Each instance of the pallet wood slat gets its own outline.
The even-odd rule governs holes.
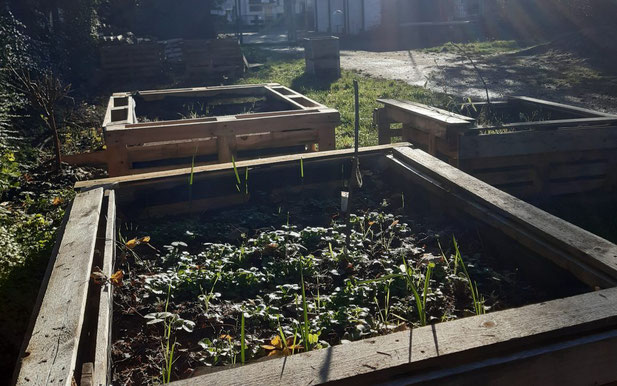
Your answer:
[[[478,136],[460,136],[459,155],[460,159],[483,157],[491,157],[540,153],[610,149],[617,147],[617,127],[612,128],[589,128],[585,130],[571,130],[567,129],[551,131],[530,131]]]
[[[491,102],[491,106],[498,114],[512,108],[537,109],[556,112],[559,119],[501,124],[490,127],[476,126],[472,119],[468,125],[458,124],[450,129],[445,123],[451,116],[462,121],[470,118],[417,103],[383,99],[377,100],[384,105],[374,116],[374,121],[379,128],[379,143],[387,143],[394,134],[390,128],[392,122],[403,123],[402,140],[409,142],[437,157],[509,192],[525,198],[539,198],[612,189],[617,188],[617,181],[608,171],[617,164],[609,161],[611,155],[617,151],[617,116],[576,107],[525,97],[510,97],[506,100]],[[562,165],[581,161],[597,162],[599,164],[570,166]],[[475,112],[489,104],[480,102],[473,104]],[[529,169],[528,180],[523,174],[522,169]],[[599,176],[604,176],[604,181],[598,181]],[[601,170],[606,167],[607,173]]]
[[[89,282],[103,197],[103,189],[99,188],[76,194],[74,201],[48,284],[25,355],[21,360],[19,374],[17,380],[17,385],[71,385],[76,364],[77,352],[86,303],[86,298]]]
[[[100,287],[100,296],[98,308],[98,315],[95,346],[94,371],[92,378],[94,386],[105,386],[110,384],[110,380],[109,375],[111,371],[111,339],[112,317],[113,295],[113,286],[109,283]],[[116,211],[115,190],[108,190],[104,192],[107,197],[107,209],[105,221],[105,238],[103,254],[103,262],[101,270],[107,277],[111,277],[114,271],[116,252]]]
[[[285,153],[303,149],[291,147],[304,145],[304,151],[317,149],[318,144],[321,151],[335,149],[335,129],[340,122],[340,113],[277,83],[206,87],[114,93],[109,100],[103,128],[107,150],[100,152],[67,156],[65,161],[79,165],[106,164],[110,177],[175,167],[185,162],[187,157],[212,155],[221,162],[229,162],[233,155],[238,160],[237,151],[262,151],[266,153]],[[138,122],[136,104],[163,101],[167,98],[219,98],[206,103],[213,106],[238,104],[236,99],[250,97],[273,98],[277,102],[260,112],[197,118],[192,119],[145,122]]]
[[[562,220],[493,187],[447,164],[437,161],[429,155],[419,150],[408,148],[401,148],[394,151],[395,157],[418,167],[430,175],[434,174],[445,180],[449,181],[449,189],[464,191],[468,189],[473,189],[477,198],[485,205],[489,206],[526,229],[533,234],[542,235],[544,239],[550,240],[566,247],[572,258],[579,260],[583,265],[588,265],[609,275],[613,281],[617,282],[617,246],[600,237]],[[587,284],[604,286],[608,283],[591,282]],[[590,278],[581,278],[585,281]]]
[[[614,325],[617,308],[617,288],[582,295],[485,315],[470,317],[442,324],[438,324],[337,346],[326,349],[266,361],[171,383],[175,385],[211,385],[316,384],[339,381],[370,383],[377,383],[402,374],[411,373],[423,363],[432,359],[438,368],[447,368],[458,361],[471,362],[505,351],[525,350],[532,344],[538,344],[551,338],[561,337]],[[573,331],[569,328],[573,322],[584,326]],[[455,356],[464,353],[464,358]]]
[[[97,179],[85,181],[78,181],[75,185],[75,189],[90,189],[96,187],[103,186],[107,187],[112,186],[119,187],[125,185],[130,185],[149,182],[161,179],[173,179],[179,181],[184,184],[188,176],[193,172],[194,178],[198,179],[202,173],[216,172],[221,171],[232,171],[234,166],[230,163],[202,166],[193,169],[189,168],[185,168],[132,175],[128,175],[102,179]],[[287,155],[272,157],[262,159],[238,161],[236,163],[237,168],[267,167],[276,164],[295,163],[302,159],[306,162],[313,160],[327,159],[335,157],[347,157],[354,153],[354,149],[342,149],[330,151],[302,154]],[[377,153],[401,146],[409,146],[408,142],[360,148],[360,154],[366,154]]]

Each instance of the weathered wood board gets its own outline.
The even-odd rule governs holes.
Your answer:
[[[76,366],[77,352],[82,326],[93,257],[103,197],[103,188],[98,188],[77,194],[75,198],[42,303],[27,347],[18,365],[20,369],[17,380],[17,385],[71,385]]]

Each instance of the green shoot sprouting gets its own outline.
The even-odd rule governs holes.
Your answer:
[[[472,298],[474,309],[475,314],[478,315],[485,314],[486,310],[484,304],[484,298],[480,294],[478,289],[477,282],[472,281],[472,280],[465,265],[461,254],[458,245],[456,238],[453,235],[453,241],[455,249],[455,266],[454,271],[456,275],[457,264],[460,264],[464,274],[467,279]]]
[[[217,283],[221,276],[219,272],[216,276],[216,277],[209,293],[207,294],[202,294],[201,300],[202,299],[204,303],[204,314],[208,314],[211,299],[214,297],[214,290]],[[200,288],[201,290],[201,285]]]
[[[303,276],[303,266],[300,262],[300,269],[302,298],[303,316],[303,324],[301,333],[302,335],[302,339],[304,342],[306,351],[311,351],[310,336],[310,328],[308,320],[308,307],[306,298],[304,277]]]
[[[303,158],[300,158],[300,170],[301,178],[304,179],[304,171]]]
[[[246,357],[245,356],[246,347],[245,326],[245,320],[244,311],[242,311],[241,320],[241,364],[245,364]]]
[[[416,305],[416,307],[420,321],[420,325],[424,327],[427,323],[426,302],[429,290],[430,279],[432,271],[435,267],[435,263],[428,263],[427,270],[425,276],[422,295],[418,291],[417,285],[415,282],[415,276],[416,272],[407,262],[405,258],[403,258],[403,265],[401,266],[402,274],[390,274],[377,279],[366,280],[359,283],[364,284],[375,282],[381,282],[396,278],[401,278],[405,279],[408,289],[412,292]]]
[[[381,322],[384,327],[388,327],[390,305],[389,307],[390,299],[390,285],[391,281],[387,280],[384,285],[384,290],[385,288],[386,293],[384,297],[384,306],[383,311],[379,305],[379,302],[376,296],[374,298],[375,303],[377,307],[379,320],[381,318]]]
[[[236,165],[234,156],[232,154],[232,163],[234,172],[236,179],[236,188],[238,192],[241,192],[240,185],[241,187],[241,182]]]
[[[163,383],[167,384],[171,382],[172,367],[174,362],[174,354],[175,350],[176,340],[170,345],[171,340],[173,321],[168,321],[169,317],[165,317],[164,322],[164,336],[163,338],[164,342],[160,342],[164,353],[165,367],[162,369]],[[166,301],[165,306],[165,314],[167,314],[168,310],[169,303],[171,291],[171,283],[168,288],[168,292]]]

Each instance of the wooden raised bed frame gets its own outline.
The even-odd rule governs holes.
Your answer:
[[[399,136],[445,161],[503,190],[524,198],[541,198],[581,192],[614,190],[617,186],[617,116],[561,104],[524,97],[512,97],[505,101],[495,101],[490,104],[496,112],[512,109],[531,113],[535,108],[553,114],[551,120],[509,123],[492,126],[478,126],[473,118],[417,103],[386,99],[378,100],[385,106],[374,111],[374,122],[379,130],[379,144],[391,143],[391,137]],[[392,123],[402,123],[402,129],[391,129]],[[479,111],[486,103],[476,103],[475,107]],[[499,130],[501,134],[490,134]]]
[[[184,159],[184,166],[191,164],[191,157],[215,155],[219,162],[231,162],[233,156],[238,160],[238,152],[249,150],[273,150],[305,146],[322,151],[335,149],[335,129],[340,122],[340,115],[337,110],[329,108],[278,83],[250,85],[190,88],[116,93],[110,98],[103,126],[106,150],[83,154],[64,156],[63,162],[80,165],[106,165],[110,176],[118,176],[177,168],[179,164],[167,165],[145,168],[135,168],[133,164],[138,163],[176,159]],[[213,98],[262,97],[274,101],[285,107],[279,111],[165,121],[137,123],[135,94],[146,102],[178,97],[209,97]]]
[[[455,384],[477,382],[507,385],[528,382],[539,384],[603,384],[617,380],[617,246],[515,198],[419,150],[400,144],[361,149],[361,165],[378,173],[421,202],[479,226],[486,241],[501,240],[500,249],[516,258],[521,250],[534,256],[526,267],[544,280],[553,280],[559,276],[544,272],[545,268],[576,278],[597,290],[577,296],[428,326],[289,357],[259,362],[177,382],[178,385],[211,385],[316,384],[332,382],[350,384],[420,384],[432,382]],[[20,385],[69,385],[80,380],[81,385],[105,385],[109,383],[112,287],[90,284],[90,272],[96,264],[109,276],[115,260],[116,213],[129,211],[141,206],[137,213],[148,214],[147,207],[170,208],[177,213],[244,202],[232,196],[215,181],[232,181],[234,173],[231,163],[199,167],[194,170],[195,187],[208,187],[190,202],[179,192],[185,191],[190,169],[158,172],[78,183],[75,187],[80,190],[67,214],[68,219],[56,252],[50,261],[47,279],[41,288],[40,303],[33,316],[31,336],[24,342],[23,354],[16,370],[16,382]],[[276,177],[286,172],[296,172],[302,158],[306,176],[314,176],[316,182],[339,190],[341,164],[351,164],[352,149],[237,162],[239,168],[251,168],[251,179],[272,188],[297,189]],[[303,190],[307,186],[300,182],[291,182]]]

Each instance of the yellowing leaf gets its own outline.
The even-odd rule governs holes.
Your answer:
[[[228,334],[224,334],[220,336],[220,339],[224,339],[231,340],[234,338]]]
[[[139,241],[135,238],[126,242],[125,245],[128,249],[132,249],[136,247],[139,243]]]
[[[283,345],[281,340],[279,336],[275,336],[271,341],[271,345],[278,349],[281,349]]]
[[[263,345],[260,347],[264,348],[264,349],[269,351],[276,350],[276,347],[271,345]]]
[[[123,285],[122,278],[123,280],[123,272],[122,270],[119,270],[114,273],[114,275],[113,273],[109,279],[112,285],[120,287]]]
[[[391,225],[392,226],[394,226],[398,224],[399,222],[399,220],[395,220]]]
[[[57,197],[54,197],[52,201],[52,205],[56,206],[60,205],[63,201],[64,200],[60,197],[56,196]]]
[[[95,271],[92,272],[90,277],[94,282],[94,283],[98,285],[102,285],[106,283],[107,279],[106,275],[99,270],[97,271],[95,266]]]
[[[149,237],[151,236],[145,236],[141,238],[140,237],[139,242],[144,243],[149,243],[151,238]]]

